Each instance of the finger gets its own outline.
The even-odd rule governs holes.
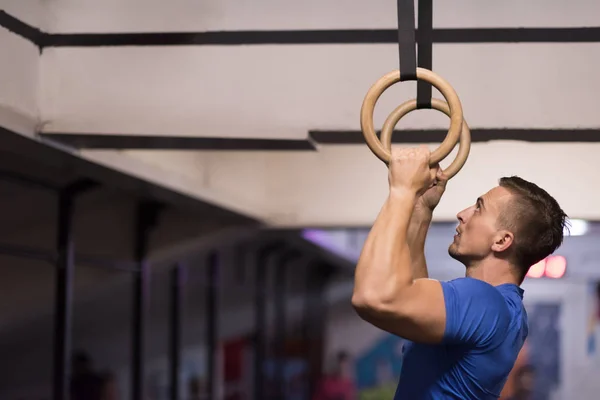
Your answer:
[[[445,187],[448,181],[448,177],[444,174],[443,170],[440,169],[437,175],[436,174],[437,185],[443,187]]]
[[[431,181],[435,183],[437,179],[436,179],[438,171],[437,169],[433,168],[431,168],[430,171],[430,177]]]

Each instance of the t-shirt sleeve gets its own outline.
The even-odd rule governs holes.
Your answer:
[[[492,286],[482,281],[470,278],[462,278],[447,282],[442,282],[446,313],[446,324],[443,342],[449,344],[465,344],[473,346],[486,345],[492,338],[504,335],[508,327],[510,316],[509,311],[503,296]]]

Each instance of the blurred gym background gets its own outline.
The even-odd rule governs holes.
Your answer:
[[[398,64],[395,2],[243,0],[186,1],[130,0],[0,0],[0,400],[118,400],[281,399],[302,400],[391,399],[401,368],[402,340],[361,322],[350,305],[354,267],[368,230],[387,193],[386,167],[370,153],[359,131],[359,107],[370,85]],[[600,30],[596,28],[600,5],[592,1],[514,0],[485,5],[476,0],[434,1],[433,69],[455,86],[473,131],[473,145],[465,169],[452,181],[434,217],[425,249],[431,278],[451,279],[465,273],[446,253],[455,228],[455,214],[506,175],[517,174],[538,183],[558,199],[573,220],[563,246],[552,256],[532,268],[523,286],[530,325],[529,338],[502,396],[519,400],[596,399],[600,389],[600,229],[596,171],[600,170],[600,115],[597,111]],[[445,135],[449,119],[432,111],[420,111],[402,121],[395,143],[409,145],[424,141],[436,147]],[[379,127],[393,106],[414,96],[416,85],[407,82],[383,95],[374,124]]]

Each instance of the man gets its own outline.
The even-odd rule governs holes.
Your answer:
[[[516,177],[501,179],[499,185],[477,199],[475,204],[459,213],[457,231],[448,253],[466,266],[466,277],[447,282],[429,280],[424,255],[424,241],[432,213],[444,190],[446,180],[438,167],[429,168],[430,150],[422,146],[415,149],[393,150],[389,168],[390,193],[367,238],[355,272],[355,286],[352,301],[359,316],[375,326],[404,338],[411,343],[404,350],[403,367],[395,399],[497,399],[527,335],[527,316],[522,303],[523,291],[520,287],[529,267],[552,253],[562,242],[566,216],[554,199],[536,185]]]

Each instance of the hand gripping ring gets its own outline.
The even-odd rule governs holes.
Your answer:
[[[426,81],[438,89],[444,97],[449,107],[450,125],[448,133],[445,139],[437,149],[431,153],[431,164],[435,165],[448,156],[458,141],[461,133],[463,122],[463,112],[461,103],[455,91],[450,84],[438,75],[429,70],[418,67],[417,70],[417,79]],[[373,124],[373,115],[376,103],[385,90],[394,84],[400,81],[400,73],[398,69],[385,75],[376,82],[368,91],[363,102],[361,110],[361,127],[366,143],[373,153],[381,160],[387,164],[390,160],[391,156],[391,150],[383,147],[381,142],[377,137]],[[391,138],[391,132],[389,134]]]
[[[399,120],[412,111],[417,110],[417,101],[414,99],[406,102],[397,107],[388,117],[383,126],[380,139],[380,144],[387,153],[391,153],[392,135],[393,131]],[[468,157],[470,151],[471,139],[470,130],[465,120],[463,119],[460,135],[459,148],[458,153],[454,161],[443,171],[447,178],[449,179],[456,175],[463,167]],[[432,108],[442,112],[451,117],[450,109],[447,103],[442,100],[433,98],[431,101]]]

